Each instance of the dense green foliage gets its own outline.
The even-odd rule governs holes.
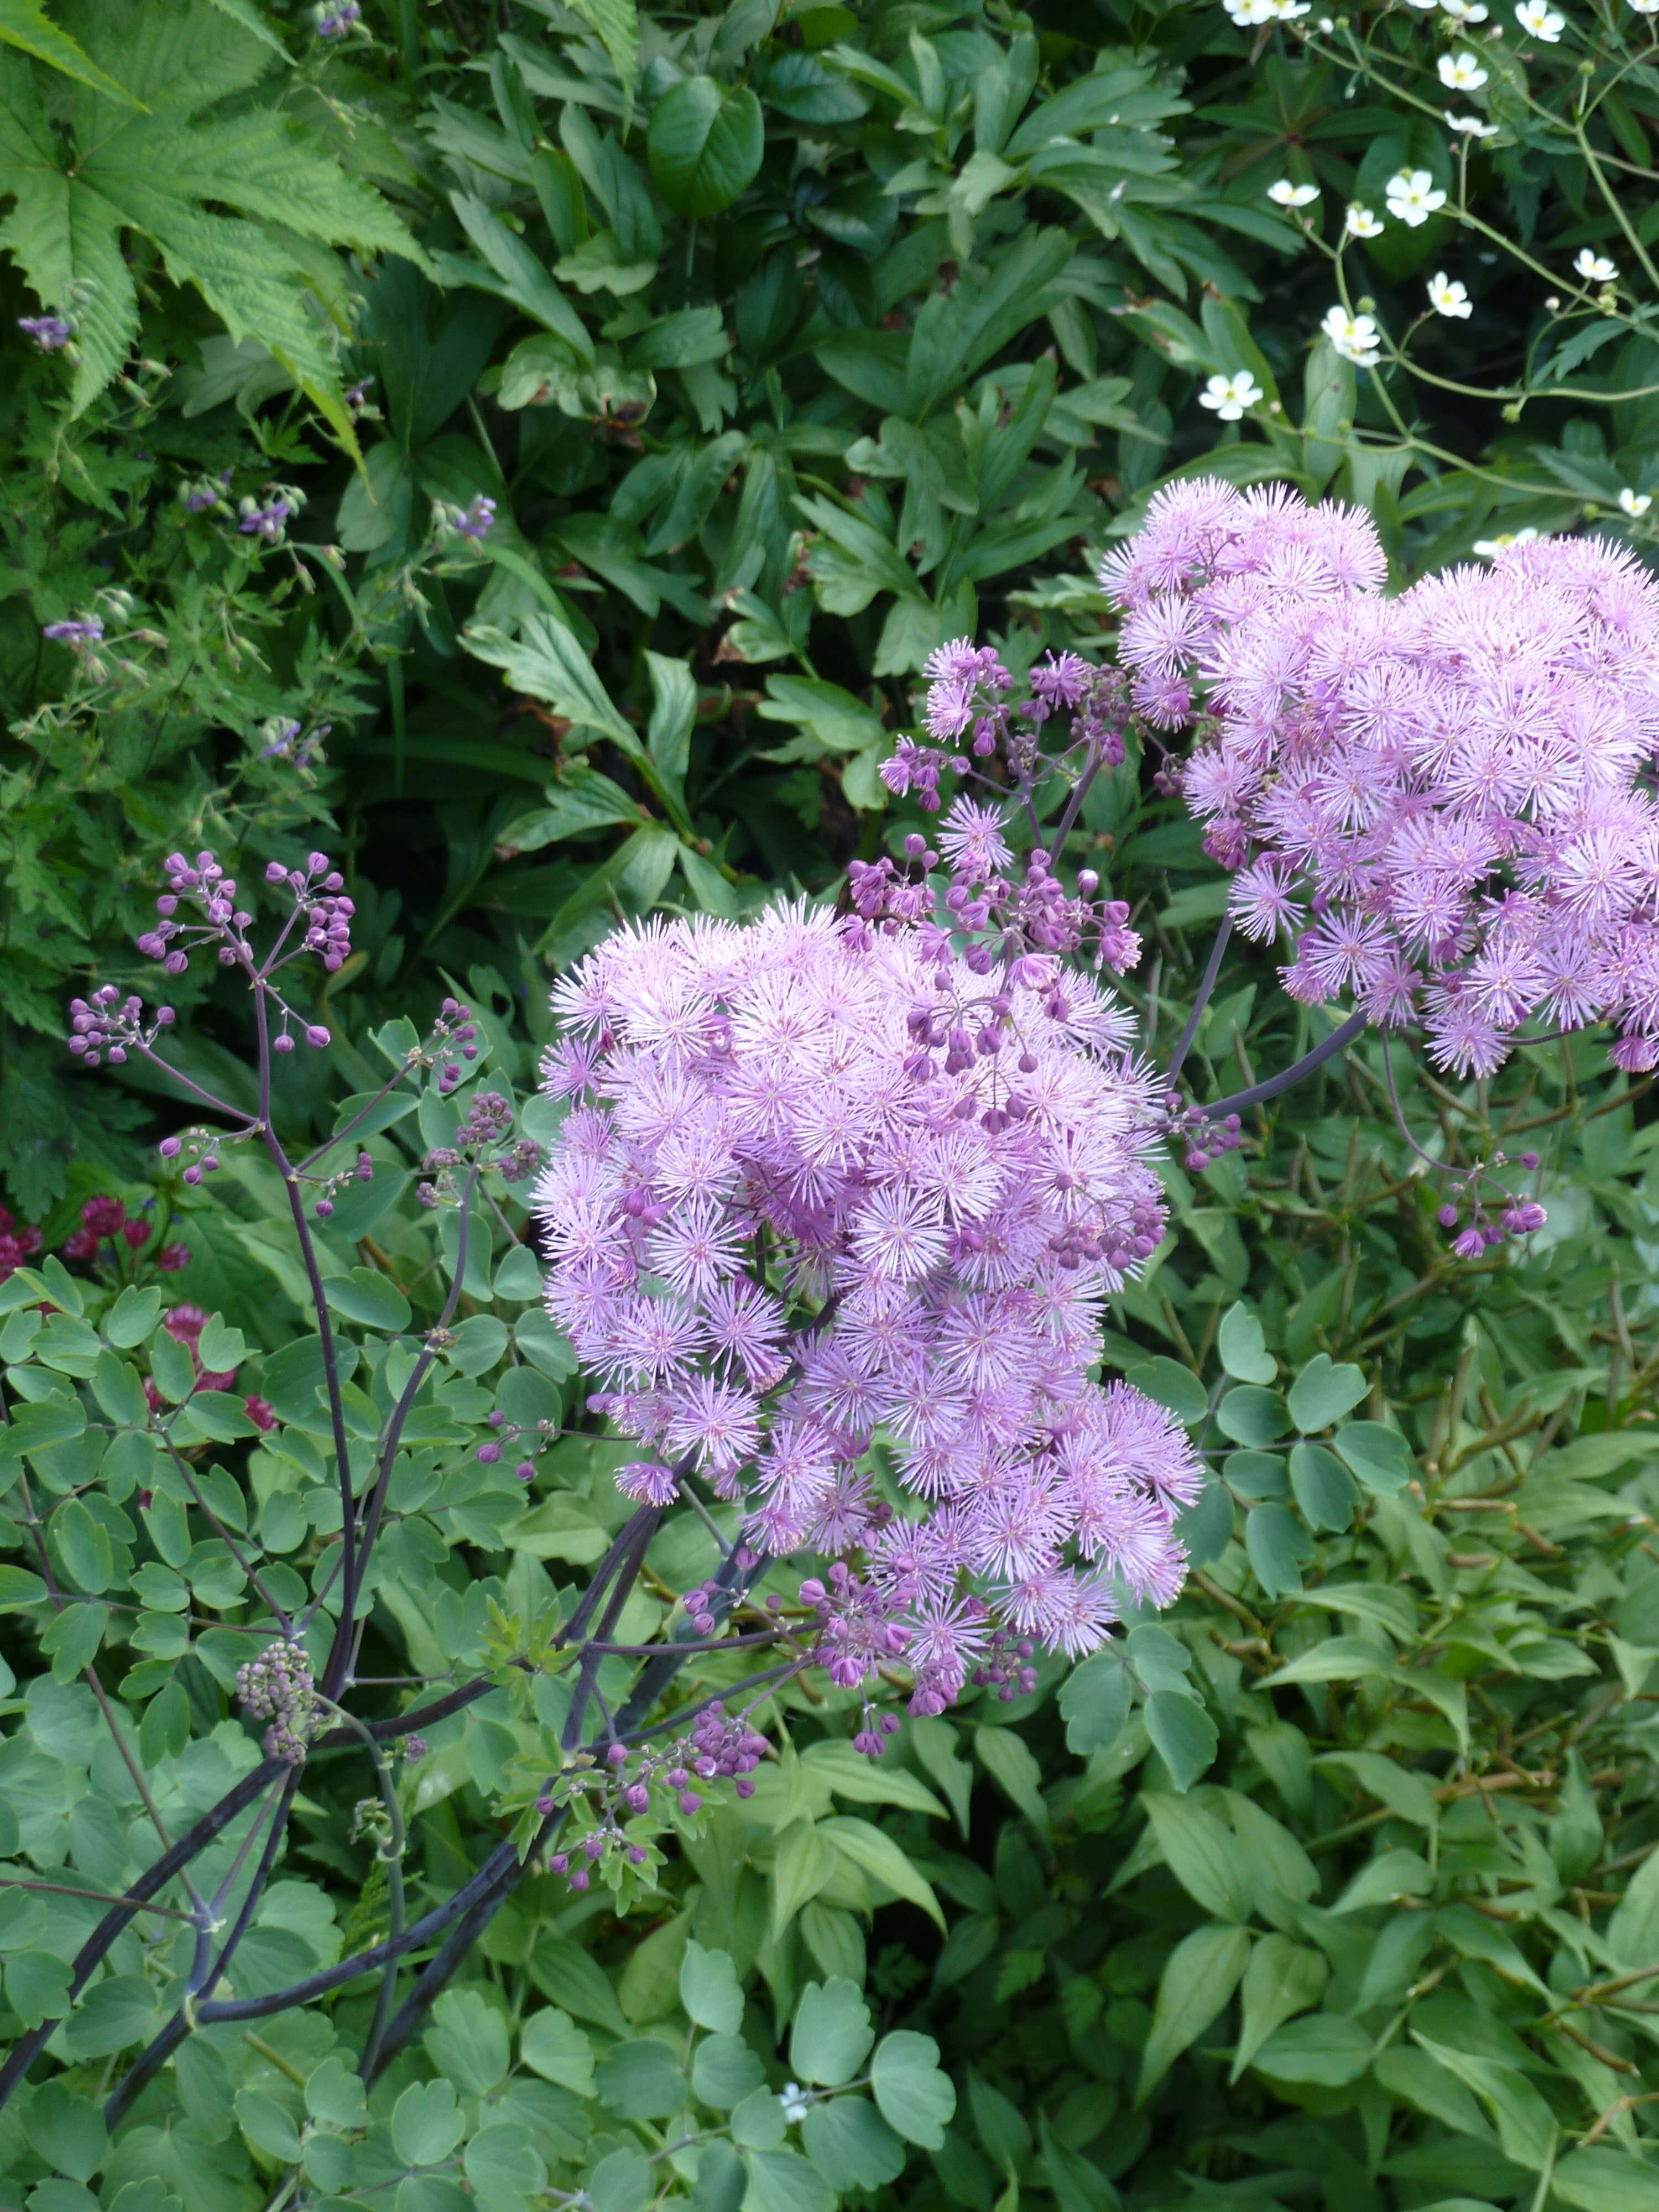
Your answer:
[[[1659,121],[1646,20],[1604,10],[1610,57],[1582,94],[1574,40],[1480,46],[1492,141],[1449,143],[1434,58],[1474,34],[1407,8],[1241,31],[1217,7],[1165,3],[1016,15],[926,1],[635,15],[628,0],[367,0],[360,29],[247,0],[1,0],[0,1168],[50,1250],[105,1192],[155,1225],[100,1258],[16,1272],[0,1285],[0,2037],[64,2013],[69,1959],[118,1893],[258,1757],[231,1692],[252,1626],[324,1579],[339,1506],[314,1343],[280,1182],[240,1149],[188,1188],[149,1147],[179,1111],[106,1070],[72,1073],[61,1002],[88,976],[126,986],[160,862],[175,847],[217,848],[248,880],[314,845],[348,855],[358,949],[315,1006],[337,1042],[283,1066],[278,1115],[315,1139],[398,1067],[453,989],[487,1038],[481,1072],[545,1139],[533,1066],[551,974],[620,915],[661,906],[739,915],[783,889],[836,890],[846,861],[912,825],[874,773],[930,647],[981,629],[1023,666],[1045,643],[1110,649],[1090,571],[1173,470],[1201,467],[1362,501],[1405,579],[1518,527],[1650,533],[1613,507],[1656,469],[1650,133]],[[829,2212],[833,2202],[1653,2212],[1659,1208],[1646,1089],[1611,1079],[1591,1042],[1518,1054],[1499,1084],[1448,1085],[1393,1056],[1407,1118],[1449,1164],[1534,1146],[1551,1215],[1523,1256],[1455,1263],[1389,1109],[1380,1047],[1251,1117],[1246,1148],[1194,1178],[1168,1169],[1172,1238],[1104,1347],[1189,1420],[1217,1479],[1188,1526],[1199,1571],[1177,1608],[1030,1696],[910,1723],[878,1765],[854,1754],[855,1698],[794,1685],[762,1715],[781,1753],[748,1802],[647,1822],[620,1895],[532,1874],[364,2103],[356,2069],[377,1986],[189,2038],[106,2135],[97,2109],[168,2011],[190,1932],[160,1910],[126,1935],[0,2122],[4,2198],[33,2212],[239,2212],[264,2203],[501,2212],[585,2192],[594,2212],[639,2212],[665,2191],[703,2212]],[[361,1659],[389,1715],[483,1669],[499,1683],[402,1759],[308,1762],[285,1856],[239,1963],[237,1993],[278,1987],[374,1942],[390,1925],[382,1790],[404,1828],[411,1898],[449,1896],[554,1766],[567,1698],[549,1638],[626,1516],[611,1471],[628,1457],[544,1317],[521,1208],[506,1188],[459,1215],[415,1196],[456,1115],[417,1066],[366,1138],[373,1170],[316,1232],[366,1456],[458,1271],[462,1315],[404,1431]],[[1107,866],[1149,942],[1129,994],[1166,1047],[1189,1003],[1224,887],[1143,763],[1092,795],[1071,858]],[[1420,165],[1450,198],[1423,226],[1348,245],[1336,283],[1404,333],[1440,268],[1468,281],[1474,314],[1412,334],[1409,360],[1356,375],[1318,331],[1333,273],[1265,187],[1316,180],[1334,248],[1349,201]],[[1217,1089],[1286,1063],[1317,1034],[1268,967],[1237,953],[1198,1032]],[[177,1060],[242,1100],[248,1014],[238,996],[185,979]],[[715,1553],[696,1522],[672,1522],[618,1635],[643,1643]],[[490,1411],[541,1436],[530,1494],[507,1464],[480,1463]],[[1263,393],[1218,432],[1205,377],[1252,369]],[[211,1315],[195,1358],[161,1316],[178,1298]],[[1617,295],[1577,282],[1585,248],[1628,264]],[[13,319],[60,313],[64,351],[41,353]],[[43,625],[96,614],[104,641],[43,642]],[[677,1692],[711,1694],[736,1662],[689,1667]],[[625,1698],[635,1662],[607,1660],[602,1692]],[[495,526],[476,538],[457,520],[481,495]]]

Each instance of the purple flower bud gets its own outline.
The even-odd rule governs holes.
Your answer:
[[[161,1140],[158,1146],[158,1152],[161,1157],[170,1159],[177,1157],[181,1150],[181,1142],[178,1137],[169,1137]]]
[[[310,1047],[319,1048],[327,1046],[331,1041],[331,1033],[327,1028],[319,1024],[307,1025],[305,1032],[306,1041]]]

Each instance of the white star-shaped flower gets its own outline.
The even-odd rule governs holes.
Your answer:
[[[1471,0],[1439,0],[1443,11],[1455,21],[1463,24],[1474,25],[1486,20],[1488,9],[1475,0],[1475,4],[1471,4]]]
[[[1267,196],[1277,204],[1286,209],[1300,209],[1310,204],[1320,196],[1320,187],[1311,184],[1297,184],[1287,179],[1279,179],[1267,188]]]
[[[1370,238],[1381,234],[1385,226],[1369,207],[1354,203],[1348,208],[1345,219],[1345,228],[1348,235],[1358,238]]]
[[[1321,329],[1340,355],[1362,367],[1372,367],[1380,360],[1379,334],[1374,318],[1368,314],[1352,315],[1339,304],[1332,307],[1322,319]]]
[[[1265,395],[1251,372],[1245,370],[1231,375],[1212,374],[1200,397],[1200,404],[1216,412],[1223,422],[1240,421],[1246,409],[1256,404]]]
[[[1544,43],[1554,44],[1559,41],[1566,20],[1564,15],[1549,6],[1547,0],[1520,0],[1514,11],[1517,21],[1523,32]]]
[[[780,2096],[787,2124],[797,2124],[804,2119],[812,2103],[811,2094],[792,2081],[783,2085]]]
[[[1650,16],[1659,15],[1659,0],[1629,0],[1629,4],[1634,11],[1642,15]]]
[[[1420,227],[1432,215],[1445,205],[1446,191],[1435,188],[1430,171],[1419,169],[1409,173],[1401,172],[1389,180],[1384,190],[1389,215],[1412,228]]]
[[[1587,282],[1611,283],[1618,277],[1617,266],[1609,258],[1595,253],[1590,248],[1583,248],[1572,264],[1575,272]]]
[[[1443,270],[1430,279],[1427,287],[1431,306],[1437,314],[1452,319],[1468,319],[1473,312],[1466,286],[1461,281],[1450,280]]]
[[[1644,514],[1652,505],[1652,495],[1639,492],[1627,487],[1621,489],[1618,496],[1618,503],[1621,510],[1630,517],[1638,518]]]
[[[1474,54],[1467,49],[1455,56],[1441,55],[1437,65],[1440,80],[1448,88],[1466,91],[1477,90],[1487,82],[1487,73],[1480,64]]]
[[[1453,131],[1460,134],[1481,140],[1495,137],[1499,132],[1499,126],[1485,122],[1478,116],[1458,116],[1449,111],[1443,111],[1446,122]]]

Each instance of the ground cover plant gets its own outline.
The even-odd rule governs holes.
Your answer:
[[[0,9],[8,325],[3,1148],[0,2196],[36,2212],[360,2204],[828,2212],[837,2201],[968,2206],[1650,2207],[1655,1952],[1652,970],[1653,20],[1644,8],[1372,8],[1326,19],[1293,0],[1074,11],[334,4]]]

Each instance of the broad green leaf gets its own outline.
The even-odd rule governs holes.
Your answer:
[[[730,207],[758,173],[764,149],[764,126],[759,100],[748,88],[728,90],[708,76],[691,76],[674,85],[653,108],[647,134],[647,151],[652,176],[665,202],[678,215],[693,219],[714,217]]]
[[[440,2075],[452,2081],[463,2096],[485,2096],[505,2077],[511,2060],[507,2019],[477,1991],[448,1991],[441,1995],[434,2004],[432,2021],[422,2040]]]
[[[623,2119],[653,2119],[665,2118],[679,2111],[686,2100],[687,2086],[675,2048],[656,2038],[639,2038],[621,2042],[606,2053],[595,2072],[595,2089],[601,2101]]]
[[[890,1758],[869,1758],[844,1738],[829,1738],[808,1747],[801,1754],[801,1766],[809,1772],[827,1778],[836,1796],[851,1802],[892,1805],[901,1809],[943,1817],[945,1809],[933,1792]]]
[[[566,2011],[553,2006],[534,2011],[523,2025],[520,2035],[520,2051],[524,2063],[544,2078],[584,2098],[594,2093],[594,2054],[592,2044]]]
[[[1352,1364],[1334,1363],[1327,1353],[1320,1352],[1307,1364],[1291,1387],[1288,1401],[1291,1419],[1303,1435],[1314,1435],[1334,1424],[1364,1396],[1369,1387],[1360,1369]]]
[[[732,2035],[741,2027],[744,1999],[729,1954],[706,1948],[692,1939],[686,1943],[678,1973],[679,1998],[688,2017],[699,2027],[721,2035]]]
[[[1260,1938],[1255,1944],[1243,1979],[1241,2031],[1229,2079],[1236,2082],[1266,2041],[1286,2021],[1318,2002],[1328,1978],[1329,1966],[1321,1953],[1294,1942],[1289,1936],[1276,1932]]]
[[[1374,2047],[1373,2038],[1352,2019],[1323,2014],[1295,2019],[1276,2030],[1257,2052],[1253,2063],[1259,2071],[1278,2081],[1336,2087],[1358,2080],[1369,2067]]]
[[[1184,1938],[1170,1953],[1161,1975],[1152,2028],[1144,2050],[1135,2100],[1143,2105],[1176,2058],[1208,2027],[1231,1999],[1250,1956],[1250,1937],[1243,1927],[1202,1927]]]
[[[1414,1476],[1415,1459],[1404,1438],[1382,1423],[1368,1420],[1345,1422],[1332,1437],[1332,1447],[1361,1483],[1376,1494],[1389,1494],[1404,1488]]]
[[[447,2158],[465,2133],[465,2118],[456,2100],[453,2087],[447,2080],[411,2085],[398,2098],[391,2116],[391,2141],[398,2158],[409,2166],[430,2166]]]
[[[130,106],[143,105],[88,57],[80,46],[47,16],[41,0],[0,0],[0,40],[108,98]]]
[[[1542,2094],[1519,2071],[1491,2059],[1460,2051],[1413,2029],[1413,2038],[1433,2060],[1469,2087],[1492,2114],[1505,2156],[1529,2170],[1540,2170],[1551,2163],[1559,2132],[1554,2115]]]
[[[1258,1385],[1272,1384],[1277,1373],[1277,1363],[1267,1349],[1261,1320],[1241,1301],[1231,1306],[1221,1322],[1216,1347],[1226,1372],[1242,1382]]]
[[[840,1978],[822,1984],[809,1983],[801,1994],[791,2036],[790,2064],[801,2081],[836,2087],[857,2074],[874,2041],[869,2011],[855,1984]]]
[[[932,1886],[908,1858],[898,1844],[888,1833],[856,1817],[838,1815],[817,1823],[817,1835],[867,1875],[898,1895],[920,1906],[944,1931],[946,1923]]]
[[[906,2154],[902,2142],[871,2102],[860,2095],[843,2095],[812,2105],[801,2124],[802,2144],[813,2166],[836,2191],[872,2191],[896,2179],[903,2170]]]
[[[1127,1718],[1130,1700],[1127,1674],[1122,1661],[1114,1651],[1103,1650],[1091,1655],[1072,1670],[1060,1686],[1057,1702],[1060,1716],[1066,1724],[1066,1747],[1081,1757],[1109,1747],[1118,1737]]]
[[[975,1729],[975,1750],[981,1763],[1009,1798],[1045,1838],[1050,1832],[1049,1813],[1042,1791],[1042,1775],[1039,1763],[1024,1738],[1012,1729],[983,1724]]]
[[[883,2117],[899,2135],[927,2149],[938,2150],[944,2144],[945,2130],[956,2110],[956,2091],[950,2077],[938,2068],[939,2047],[932,2037],[902,2029],[884,2036],[876,2047],[871,2064],[872,2089]]]
[[[1225,1922],[1243,1922],[1249,1913],[1249,1887],[1235,1838],[1226,1825],[1200,1804],[1146,1790],[1141,1799],[1163,1858],[1179,1883],[1205,1911]]]
[[[1202,1705],[1178,1692],[1159,1689],[1148,1697],[1144,1709],[1146,1731],[1177,1790],[1183,1792],[1208,1769],[1216,1754],[1218,1741],[1216,1725]]]

